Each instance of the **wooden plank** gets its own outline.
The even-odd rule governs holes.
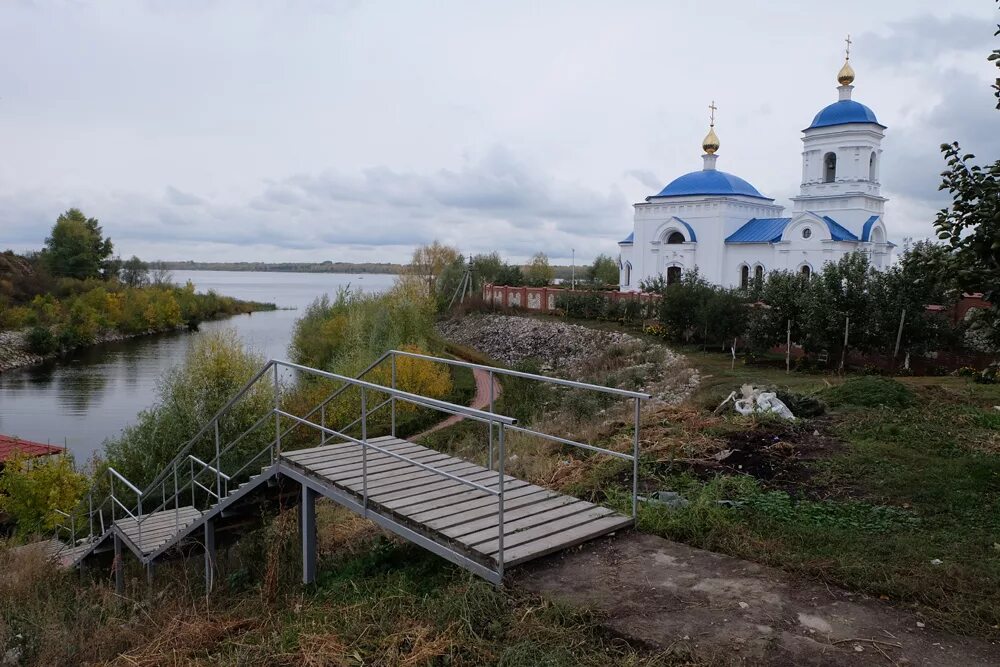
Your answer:
[[[315,473],[331,479],[340,478],[348,478],[353,474],[360,474],[364,467],[364,458],[360,456],[349,463],[338,463],[334,465],[326,465],[318,466],[310,465],[306,466]],[[367,466],[369,475],[386,470],[398,469],[402,467],[414,467],[412,462],[372,451],[368,458]],[[450,462],[449,456],[429,451],[424,451],[407,454],[408,458],[421,463],[434,462]]]
[[[419,496],[407,491],[391,492],[380,494],[376,501],[388,507],[404,506],[411,503],[414,498],[419,497],[431,492],[439,492],[445,495],[452,495],[465,490],[474,489],[467,484],[444,478],[443,481],[427,483],[420,491]],[[491,480],[495,479],[495,473],[485,471],[470,475],[466,475],[462,478],[488,487],[492,486]]]
[[[351,443],[328,451],[321,451],[302,457],[285,457],[291,461],[303,465],[315,466],[350,461],[363,456],[363,449],[361,445]],[[427,449],[409,443],[401,442],[382,448],[395,453],[406,454],[412,452],[421,451]],[[381,456],[390,456],[369,447],[368,457]]]
[[[404,507],[404,511],[415,521],[426,521],[446,516],[451,516],[455,513],[478,509],[498,503],[496,497],[474,489],[470,490],[455,497],[443,508],[434,500]],[[505,499],[517,498],[527,494],[544,493],[555,496],[554,492],[548,491],[522,481],[518,480],[505,486]]]
[[[478,472],[478,466],[470,463],[456,462],[439,468],[435,465],[436,471],[429,471],[418,466],[410,465],[403,469],[392,470],[385,473],[380,477],[371,475],[368,476],[369,495],[375,489],[384,489],[390,487],[396,487],[400,489],[413,488],[411,482],[422,484],[432,480],[446,480],[450,478],[440,474],[439,470],[460,477]],[[336,480],[341,485],[354,486],[363,484],[364,477],[359,475],[355,477]]]
[[[400,513],[409,513],[416,507],[423,509],[450,507],[453,502],[465,501],[473,497],[496,500],[496,496],[481,490],[462,485],[460,489],[452,487],[430,491],[416,495],[400,498],[386,502],[386,506]],[[488,488],[494,488],[498,485],[495,480],[495,473],[489,473],[494,476],[492,481],[488,476],[482,485]],[[512,489],[517,484],[526,484],[517,480],[508,483],[506,489]]]
[[[510,540],[510,546],[517,544],[521,534],[564,518],[570,518],[581,513],[585,513],[594,508],[592,504],[569,497],[570,502],[564,502],[543,512],[531,514],[521,517],[508,520],[505,512],[504,523],[505,547]],[[467,532],[454,538],[464,544],[471,546],[498,539],[497,521],[480,530]]]
[[[392,454],[369,449],[367,455],[369,462],[378,461],[399,461],[401,456],[409,458],[434,454],[441,455],[431,450],[414,445],[413,446],[401,447],[391,450]],[[366,456],[359,445],[348,454],[332,459],[297,462],[301,465],[316,469],[333,468],[339,466],[346,466],[362,462]]]
[[[348,459],[362,454],[362,445],[354,443],[346,443],[327,447],[299,456],[296,451],[288,455],[282,454],[285,459],[304,465],[314,465]],[[393,441],[389,442],[377,443],[380,448],[390,451],[414,451],[421,446],[403,441]],[[375,454],[376,450],[369,448],[369,455]],[[376,443],[369,443],[375,445]]]
[[[526,543],[574,528],[600,518],[614,514],[611,509],[593,506],[592,508],[549,522],[526,529],[508,536],[505,530],[505,549],[510,549]],[[475,551],[492,556],[498,551],[498,541],[495,535],[493,538],[471,545]]]
[[[575,546],[582,543],[632,526],[632,519],[618,514],[614,514],[576,527],[570,530],[559,533],[509,549],[505,549],[505,568],[509,568],[548,554]]]
[[[499,517],[499,502],[492,507],[481,510],[478,518],[473,513],[471,517],[464,513],[428,522],[422,522],[427,527],[436,530],[449,537],[460,538],[463,542],[468,540],[464,537],[481,530],[492,528],[495,535]],[[505,502],[504,521],[508,527],[515,521],[538,515],[579,502],[574,497],[559,495],[549,497],[535,498],[529,497],[521,502]],[[481,513],[487,509],[491,511],[487,516]]]
[[[282,452],[282,456],[288,457],[292,457],[304,455],[340,446],[357,446],[353,443],[345,442],[328,442],[328,443],[314,447],[285,451]],[[369,442],[374,443],[380,443],[389,440],[403,442],[407,442],[391,436],[379,436],[375,438],[369,438]],[[337,436],[329,436],[332,438]]]

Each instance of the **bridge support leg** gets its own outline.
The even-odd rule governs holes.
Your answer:
[[[302,496],[300,506],[300,520],[299,525],[301,537],[302,553],[302,580],[304,584],[310,584],[315,582],[316,572],[316,525],[315,506],[317,493],[303,484],[302,489]]]
[[[147,587],[151,589],[155,572],[155,565],[153,561],[146,564],[146,568]]]
[[[121,538],[116,534],[114,537],[114,567],[115,587],[116,593],[120,595],[124,594],[125,583],[124,574],[123,551]]]
[[[213,590],[215,574],[217,565],[217,558],[215,534],[215,524],[214,519],[208,519],[204,525],[204,543],[205,551],[204,555],[205,577],[205,584],[206,592],[210,592]]]

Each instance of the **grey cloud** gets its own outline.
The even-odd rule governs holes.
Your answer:
[[[943,53],[972,50],[987,53],[992,43],[996,22],[966,15],[957,15],[949,17],[940,17],[927,14],[887,24],[885,32],[867,32],[857,37],[855,49],[859,57],[876,61],[885,66],[890,64],[901,68],[926,66],[928,60]]]

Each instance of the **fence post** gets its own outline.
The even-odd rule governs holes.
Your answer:
[[[840,363],[840,370],[842,373],[845,367],[847,347],[848,347],[849,327],[850,320],[849,316],[845,316],[845,323],[844,338],[841,362]]]
[[[791,335],[791,322],[790,318],[787,322],[786,345],[786,374],[790,374],[790,357]]]
[[[639,454],[641,407],[640,399],[636,396],[635,401],[633,452],[633,481],[632,514],[633,521],[637,520],[638,470],[639,472]]]
[[[488,450],[488,469],[492,471],[493,459],[494,461],[493,450],[493,442],[494,438],[493,429],[493,422],[489,422]],[[489,411],[492,415],[494,412],[494,373],[492,369],[489,372]]]
[[[281,451],[281,443],[280,416],[279,412],[280,406],[279,383],[279,373],[277,363],[274,366],[274,403],[275,425],[275,435],[276,455],[280,455]]]
[[[504,570],[504,534],[505,530],[504,517],[504,494],[505,486],[504,482],[505,470],[505,430],[503,422],[499,422],[498,460],[499,482],[498,509],[498,575],[502,581]],[[492,431],[492,421],[490,427]]]
[[[906,312],[905,307],[901,312],[901,314],[895,345],[893,356],[894,361],[897,357],[901,342],[901,338],[903,330],[905,320]]]
[[[216,494],[217,500],[221,501],[222,497],[222,487],[220,449],[220,439],[218,418],[216,418],[214,422],[214,434],[215,450],[216,454],[215,458],[216,478],[216,485],[217,489]]]
[[[396,398],[394,393],[390,398],[391,418],[391,436],[396,437]],[[395,391],[397,388],[397,365],[395,352],[394,349],[391,353],[391,388]]]
[[[363,502],[364,516],[368,517],[368,491],[367,468],[367,450],[368,446],[367,439],[367,415],[366,390],[364,386],[361,386],[361,428],[362,430],[361,437],[363,452],[362,451],[363,461]]]

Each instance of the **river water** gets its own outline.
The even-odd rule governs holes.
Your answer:
[[[384,291],[395,281],[393,275],[369,274],[362,276],[326,273],[289,273],[174,271],[174,281],[183,284],[190,279],[199,291],[214,289],[218,293],[242,299],[276,303],[282,310],[242,315],[203,324],[198,332],[175,332],[98,345],[77,352],[61,361],[0,373],[0,433],[69,447],[79,465],[85,463],[107,438],[117,435],[140,411],[155,402],[157,382],[167,369],[182,362],[189,345],[201,334],[227,328],[235,330],[245,344],[266,358],[286,359],[294,323],[311,302],[324,294],[335,296],[339,288],[350,286],[352,290]]]

